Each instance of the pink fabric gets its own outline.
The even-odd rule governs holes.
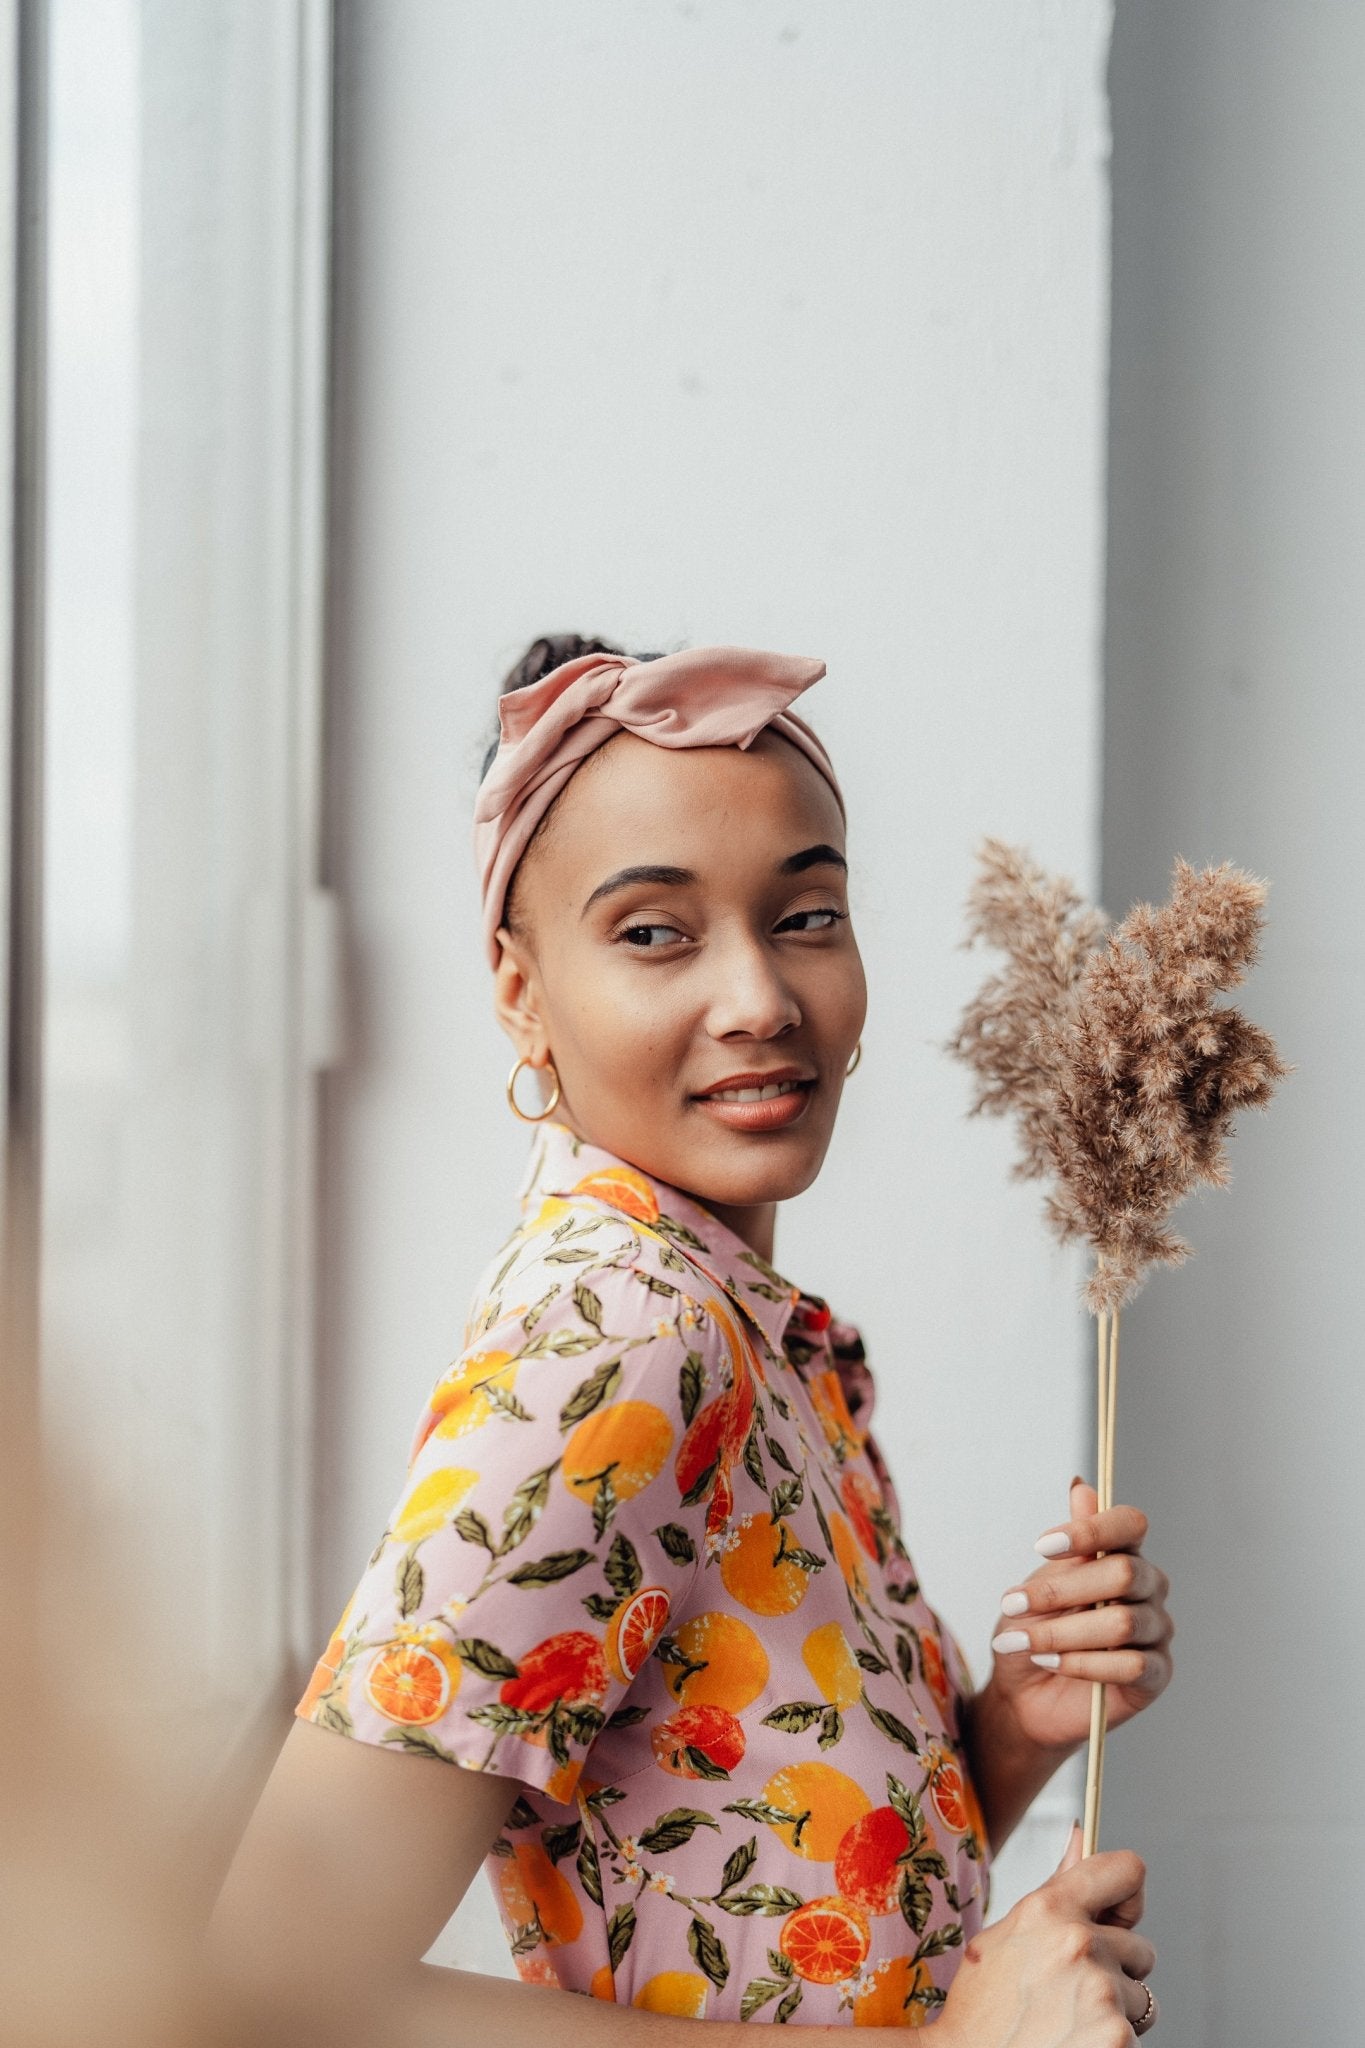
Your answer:
[[[544,814],[584,758],[624,728],[661,747],[747,746],[768,725],[799,747],[824,774],[843,810],[843,800],[830,757],[811,727],[786,707],[826,673],[823,661],[741,647],[715,646],[683,650],[644,663],[626,657],[589,654],[563,664],[525,689],[505,693],[499,700],[500,746],[479,788],[474,811],[474,846],[483,896],[483,930],[490,964],[496,967],[500,951],[495,939],[511,874]]]

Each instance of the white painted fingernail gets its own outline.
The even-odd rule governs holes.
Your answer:
[[[1003,1614],[1014,1616],[1027,1612],[1029,1607],[1029,1598],[1026,1592],[1019,1591],[1009,1593],[1002,1598],[999,1609]]]
[[[1047,1534],[1039,1538],[1034,1545],[1035,1550],[1044,1556],[1051,1557],[1062,1555],[1071,1549],[1071,1542],[1069,1536],[1065,1531],[1059,1530]]]
[[[1031,1639],[1026,1632],[1015,1630],[1002,1632],[992,1639],[991,1648],[1001,1654],[1028,1649]]]
[[[1051,1669],[1059,1668],[1060,1658],[1059,1653],[1049,1652],[1045,1653],[1032,1653],[1031,1661],[1040,1666]]]

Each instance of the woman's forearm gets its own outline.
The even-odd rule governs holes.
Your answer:
[[[554,2048],[598,2048],[602,2042],[632,2048],[697,2048],[701,2040],[720,2048],[748,2048],[754,2029],[737,2020],[707,2022],[689,2018],[658,2014],[542,1986],[423,1963],[419,1967],[405,2026],[389,2029],[387,2038],[400,2048],[452,2048],[452,2043],[477,2042],[480,2048],[523,2048],[539,2039]],[[802,2029],[803,2042],[844,2036],[846,2029],[820,2026]]]
[[[1055,1749],[1042,1747],[1020,1736],[1012,1717],[989,1683],[982,1690],[962,1700],[960,1718],[963,1744],[986,1822],[992,1853],[998,1852],[1035,1799],[1063,1762],[1081,1747],[1079,1743]]]

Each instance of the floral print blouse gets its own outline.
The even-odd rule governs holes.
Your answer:
[[[959,1701],[973,1686],[961,1645],[924,1598],[902,1536],[896,1492],[868,1426],[875,1391],[857,1331],[792,1284],[696,1200],[552,1121],[538,1125],[520,1192],[522,1221],[479,1277],[459,1356],[433,1387],[414,1433],[403,1491],[294,1713],[342,1735],[508,1778],[508,1814],[485,1867],[522,1977],[649,2010],[771,2023],[922,2026],[936,2018],[966,1940],[984,1923],[991,1853],[960,1740]]]

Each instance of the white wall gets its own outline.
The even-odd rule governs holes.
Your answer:
[[[1172,1712],[1148,1715],[1105,1772],[1105,1808],[1119,1837],[1137,1836],[1166,1880],[1153,1885],[1148,1924],[1161,1955],[1156,1983],[1180,2048],[1256,2048],[1361,2037],[1359,1946],[1365,1915],[1365,1773],[1360,1744],[1365,1648],[1359,1627],[1360,1464],[1365,1425],[1357,1277],[1365,1216],[1359,1190],[1365,1126],[1359,1070],[1365,934],[1357,892],[1365,863],[1365,694],[1365,270],[1363,260],[1365,13],[1349,0],[1309,7],[1129,2],[1118,10],[1112,74],[1115,144],[1113,421],[1104,894],[1116,904],[1165,892],[1171,855],[1234,860],[1271,879],[1270,926],[1245,1002],[1300,1066],[1264,1119],[1250,1118],[1233,1145],[1234,1184],[1195,1206],[1188,1220],[1197,1260],[1154,1281],[1125,1319],[1118,1422],[1119,1490],[1143,1497],[1179,1570]]]
[[[984,1678],[999,1593],[1036,1564],[1032,1538],[1065,1513],[1069,1475],[1094,1468],[1089,1445],[1089,1325],[1074,1303],[1078,1271],[1044,1236],[1036,1191],[1006,1184],[1007,1133],[963,1120],[968,1080],[937,1048],[987,963],[956,950],[974,846],[983,831],[1018,837],[1087,884],[1096,879],[1107,260],[1106,3],[804,0],[362,5],[340,7],[334,870],[351,921],[352,1048],[326,1099],[321,1638],[359,1572],[395,1494],[417,1406],[456,1347],[473,1274],[508,1226],[528,1139],[502,1100],[509,1053],[491,1018],[468,839],[472,797],[500,670],[538,631],[593,630],[643,645],[734,640],[824,656],[830,673],[804,703],[851,792],[853,900],[872,990],[864,1058],[822,1179],[778,1220],[777,1263],[863,1326],[882,1392],[879,1420],[922,1578]],[[1077,1797],[1071,1778],[999,1866],[995,1910],[1055,1865]],[[463,1954],[505,1965],[500,1939],[475,1919]]]

